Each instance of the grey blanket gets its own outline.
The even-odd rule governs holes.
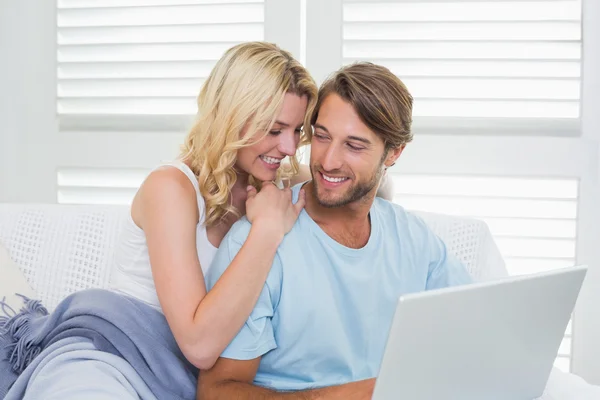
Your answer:
[[[159,399],[195,399],[198,370],[186,360],[176,343],[164,316],[157,310],[137,300],[105,290],[91,289],[72,294],[61,302],[53,313],[49,314],[39,301],[26,299],[24,306],[18,313],[8,310],[4,307],[0,308],[0,398],[4,398],[20,376],[35,376],[31,370],[43,362],[42,358],[56,354],[56,350],[50,351],[64,343],[75,346],[78,342],[110,357],[122,359],[125,366],[132,367],[153,395]]]

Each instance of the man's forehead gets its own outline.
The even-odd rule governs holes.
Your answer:
[[[377,136],[362,120],[352,105],[344,100],[336,94],[330,94],[323,102],[319,110],[318,116],[314,125],[316,129],[320,129],[332,135],[343,135],[347,137],[361,138],[370,142],[374,141]]]

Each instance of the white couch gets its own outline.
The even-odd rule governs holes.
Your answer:
[[[26,279],[50,311],[65,297],[76,291],[88,288],[106,288],[110,278],[112,258],[120,227],[129,209],[123,206],[83,206],[44,204],[0,204],[0,243],[6,247],[13,261],[18,264]],[[476,280],[492,279],[507,275],[504,263],[487,227],[482,221],[427,213],[418,213],[446,244],[450,252],[463,262]],[[578,377],[554,370],[544,399],[600,399],[600,389],[587,384]]]

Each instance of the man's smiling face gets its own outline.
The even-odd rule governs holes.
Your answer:
[[[314,128],[311,144],[311,159],[310,163],[316,197],[320,205],[326,207],[341,207],[359,201],[366,197],[374,197],[380,182],[387,153],[382,139],[366,125],[362,121],[353,106],[342,99],[339,95],[332,93],[322,102]]]

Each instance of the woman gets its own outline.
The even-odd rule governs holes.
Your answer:
[[[303,126],[309,126],[309,117],[316,103],[317,87],[307,70],[287,52],[272,44],[252,42],[238,45],[228,50],[215,66],[199,94],[197,121],[186,138],[180,161],[160,167],[152,172],[141,186],[132,203],[131,214],[120,239],[111,286],[119,292],[132,296],[161,309],[182,352],[189,361],[201,370],[210,368],[247,319],[262,289],[279,243],[293,225],[304,204],[303,198],[292,205],[290,190],[276,187],[285,176],[279,167],[286,156],[290,159],[287,178],[297,171],[295,155],[298,146],[305,138]],[[204,276],[221,241],[232,225],[243,214],[253,223],[247,241],[222,278],[210,293],[206,291]]]

